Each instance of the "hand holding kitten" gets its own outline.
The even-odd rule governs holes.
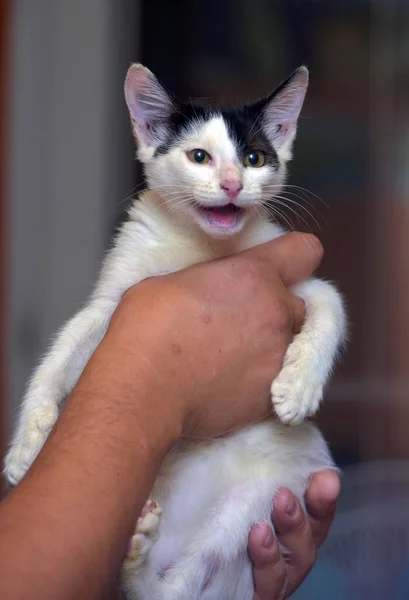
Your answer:
[[[144,354],[144,378],[150,380],[150,395],[161,400],[157,409],[166,415],[167,427],[176,426],[175,435],[187,437],[214,437],[271,415],[270,385],[282,367],[283,356],[294,334],[300,330],[304,317],[303,302],[286,288],[311,275],[322,259],[322,246],[312,235],[292,233],[234,256],[194,266],[182,271],[145,281],[128,292],[114,313],[105,338],[96,354],[104,352],[105,345],[119,348],[112,368],[107,367],[106,375],[99,376],[101,386],[126,383],[127,394],[137,394],[140,377],[134,366]],[[111,371],[121,372],[121,380]],[[92,369],[92,361],[85,371]]]

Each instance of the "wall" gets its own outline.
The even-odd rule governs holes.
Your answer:
[[[10,97],[8,197],[8,258],[6,356],[7,423],[10,428],[29,373],[55,331],[82,303],[90,289],[117,215],[119,201],[127,195],[134,184],[133,152],[122,90],[124,76],[129,63],[136,59],[138,2],[125,0],[59,0],[55,2],[44,0],[15,0],[11,17],[10,46]]]

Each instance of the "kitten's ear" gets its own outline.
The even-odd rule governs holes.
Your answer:
[[[308,69],[303,66],[298,69],[273,92],[264,102],[262,121],[265,131],[269,138],[277,149],[285,145],[290,149],[291,144],[295,136],[296,132],[297,121],[304,101],[308,85],[309,76]]]
[[[125,97],[131,118],[133,130],[139,144],[150,146],[157,146],[165,140],[167,127],[166,122],[175,109],[175,104],[173,99],[161,85],[150,70],[140,64],[133,64],[128,70],[125,82]]]

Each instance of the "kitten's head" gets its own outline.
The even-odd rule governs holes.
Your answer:
[[[297,120],[301,110],[308,84],[308,71],[304,66],[298,69],[272,93],[262,100],[237,108],[214,108],[179,102],[163,88],[153,74],[142,65],[134,64],[129,69],[125,84],[125,95],[138,148],[138,157],[144,166],[149,187],[161,196],[170,209],[182,211],[193,219],[207,233],[216,237],[225,237],[239,232],[261,205],[279,193],[284,180],[287,161],[291,158],[291,150],[296,131]]]

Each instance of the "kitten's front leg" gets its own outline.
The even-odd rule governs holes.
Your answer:
[[[106,300],[95,300],[73,317],[61,331],[51,349],[33,375],[23,400],[17,425],[5,463],[4,473],[9,483],[15,485],[21,480],[35,459],[57,419],[61,403],[72,390],[91,355],[103,337],[117,303]]]
[[[311,279],[294,287],[292,291],[304,300],[306,307],[306,318],[300,333],[295,336],[286,353],[282,369],[273,383],[271,390],[274,407],[277,414],[282,422],[290,424],[299,424],[308,416],[313,416],[317,410],[323,395],[324,387],[328,380],[338,353],[345,341],[346,331],[346,316],[340,294],[332,284],[318,279]]]

